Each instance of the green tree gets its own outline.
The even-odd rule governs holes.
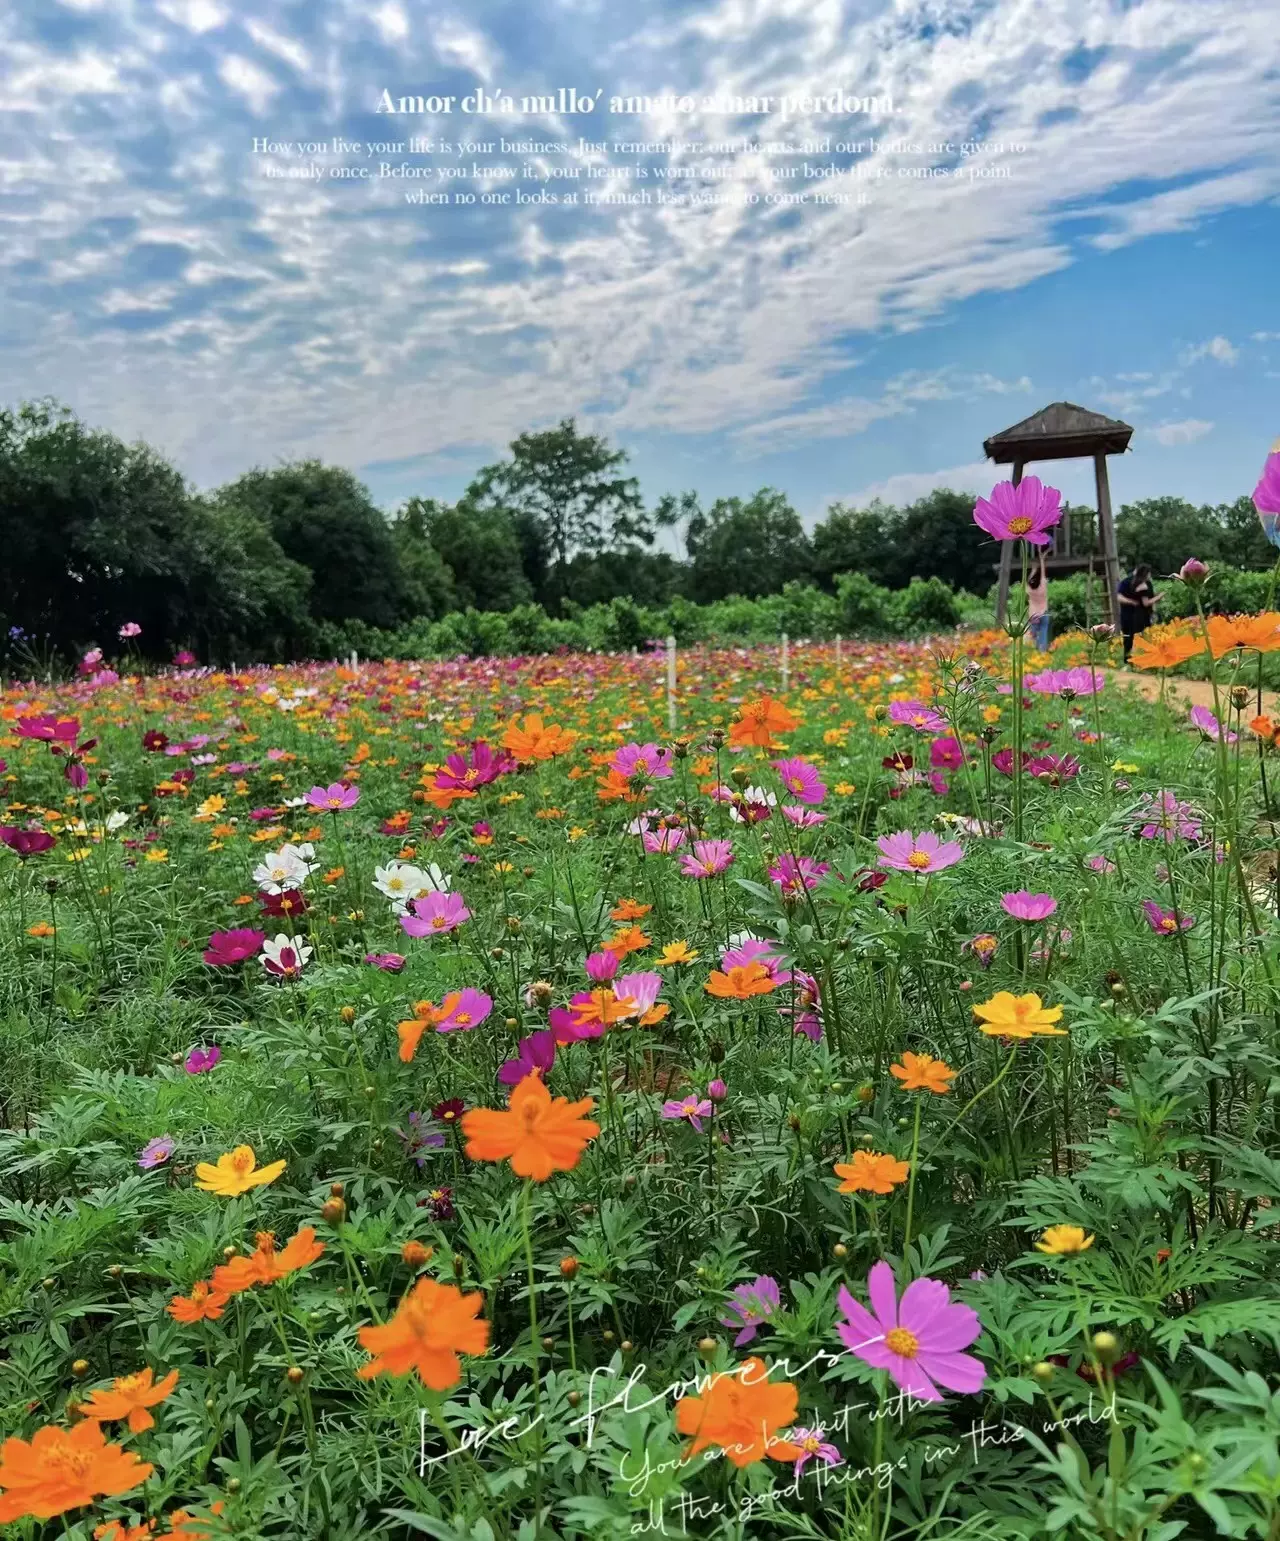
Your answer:
[[[432,501],[414,497],[407,500],[392,520],[391,533],[399,565],[406,606],[413,618],[438,619],[456,605],[456,594],[453,571],[431,540],[430,525],[435,505]]]
[[[579,553],[593,554],[637,543],[652,544],[653,525],[643,506],[637,481],[621,472],[628,458],[624,451],[611,449],[604,437],[580,433],[572,416],[553,429],[521,435],[510,444],[510,458],[480,470],[462,499],[470,507],[504,510],[526,533],[526,549],[530,532],[535,531],[549,558],[548,595],[557,601],[565,592],[566,571],[571,559]]]
[[[476,507],[465,498],[454,506],[427,499],[417,499],[430,541],[452,575],[455,607],[484,611],[505,611],[533,600],[533,591],[524,573],[519,539],[511,515],[502,507]]]
[[[388,522],[372,501],[366,488],[348,470],[308,459],[271,469],[254,469],[216,492],[216,500],[248,510],[265,524],[286,556],[310,570],[312,576],[311,613],[318,621],[337,622],[354,619],[389,628],[411,612]]]
[[[815,526],[812,538],[814,575],[823,586],[834,592],[839,575],[858,572],[874,584],[888,587],[897,576],[902,564],[892,533],[892,525],[900,517],[899,511],[876,499],[866,507],[856,508],[837,502],[829,506],[826,518]]]
[[[737,497],[718,499],[707,512],[698,511],[689,518],[685,541],[691,558],[693,597],[704,602],[734,594],[750,597],[777,592],[790,580],[809,577],[812,564],[811,547],[798,515],[783,494],[766,486],[745,501]]]

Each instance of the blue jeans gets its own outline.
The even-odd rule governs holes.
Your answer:
[[[1044,652],[1048,650],[1049,642],[1050,616],[1046,613],[1042,615],[1029,617],[1029,633],[1037,651]]]

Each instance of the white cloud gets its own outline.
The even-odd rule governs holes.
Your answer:
[[[1148,431],[1162,446],[1171,447],[1192,444],[1203,438],[1211,432],[1215,426],[1213,422],[1196,419],[1187,419],[1161,424]]]
[[[156,0],[156,8],[160,15],[198,35],[215,29],[223,25],[228,18],[228,11],[216,0]]]
[[[389,0],[373,12],[371,17],[384,42],[393,43],[402,41],[409,36],[409,21],[402,7],[393,0]]]
[[[225,84],[246,100],[257,114],[265,112],[280,89],[276,81],[256,64],[240,55],[231,54],[223,57],[218,63],[218,75]]]
[[[1263,343],[1271,341],[1280,341],[1280,331],[1275,332],[1267,331],[1258,331],[1251,334],[1250,340],[1256,342]]]
[[[988,461],[979,461],[930,472],[914,472],[900,473],[870,484],[838,500],[855,507],[862,507],[876,500],[899,507],[909,504],[940,488],[986,495],[994,484],[1008,477],[1007,468],[999,467]]]
[[[1239,350],[1225,336],[1217,335],[1207,341],[1183,351],[1180,361],[1185,367],[1207,357],[1225,365],[1234,365],[1239,359]]]
[[[259,47],[288,63],[300,72],[307,73],[311,68],[311,63],[307,50],[293,38],[284,36],[257,19],[251,18],[245,22],[246,31]]]

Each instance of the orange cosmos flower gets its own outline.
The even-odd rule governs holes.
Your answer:
[[[607,1027],[627,1019],[633,1010],[633,999],[629,997],[620,998],[612,988],[604,987],[590,991],[589,999],[575,1003],[572,1007],[576,1025],[583,1026],[599,1023]]]
[[[1037,994],[1031,993],[1016,997],[1007,991],[1000,991],[986,1002],[972,1008],[975,1016],[979,1018],[982,1032],[989,1036],[1023,1039],[1041,1035],[1063,1036],[1067,1031],[1054,1025],[1062,1016],[1062,1007],[1045,1007]]]
[[[3,1441],[0,1452],[0,1525],[26,1516],[45,1520],[89,1504],[98,1496],[118,1496],[144,1482],[153,1474],[153,1465],[140,1461],[136,1455],[106,1441],[100,1423],[92,1419],[79,1422],[70,1432],[51,1425],[37,1431],[29,1443],[14,1436]]]
[[[587,1098],[571,1103],[566,1099],[552,1096],[537,1073],[525,1077],[511,1092],[507,1110],[473,1109],[464,1114],[460,1125],[468,1141],[465,1153],[472,1159],[493,1161],[510,1160],[514,1174],[543,1182],[555,1172],[575,1168],[585,1147],[600,1131],[600,1125],[582,1116],[594,1110],[594,1099]]]
[[[643,950],[651,944],[651,938],[644,934],[638,926],[620,927],[613,937],[603,944],[604,950],[614,954],[620,961],[631,953]]]
[[[571,749],[577,738],[577,734],[554,723],[546,724],[541,714],[528,714],[522,727],[517,719],[513,719],[502,740],[502,744],[520,761],[528,762],[549,760]]]
[[[797,1461],[803,1454],[799,1447],[777,1437],[776,1431],[794,1426],[798,1402],[798,1389],[793,1383],[770,1384],[766,1367],[761,1359],[752,1356],[736,1369],[715,1374],[700,1397],[685,1396],[676,1404],[676,1426],[679,1433],[692,1436],[686,1460],[711,1447],[719,1447],[736,1467],[742,1468],[767,1457],[782,1461]]]
[[[890,1073],[903,1083],[903,1090],[925,1090],[938,1094],[948,1094],[951,1089],[949,1083],[956,1073],[942,1061],[928,1054],[916,1054],[907,1050],[902,1056],[901,1062],[890,1066]]]
[[[146,1521],[136,1526],[126,1526],[122,1521],[110,1520],[96,1526],[92,1534],[95,1541],[148,1541],[155,1533],[155,1520]]]
[[[189,1297],[178,1296],[170,1301],[166,1309],[173,1319],[181,1324],[188,1325],[204,1320],[217,1320],[222,1315],[228,1296],[215,1288],[210,1282],[201,1280],[193,1284]]]
[[[174,1369],[158,1383],[153,1384],[153,1369],[147,1367],[139,1372],[115,1379],[110,1390],[95,1389],[83,1404],[81,1411],[85,1418],[100,1421],[127,1419],[129,1430],[140,1433],[154,1426],[154,1420],[148,1409],[160,1403],[171,1394],[179,1379],[179,1371]]]
[[[411,1062],[424,1032],[444,1021],[455,1011],[461,1000],[461,992],[455,992],[446,996],[439,1007],[429,1000],[418,1001],[414,1005],[414,1018],[400,1022],[397,1026],[399,1045],[398,1058],[405,1063]]]
[[[201,1163],[196,1166],[196,1188],[226,1197],[238,1196],[254,1188],[272,1184],[284,1170],[286,1162],[282,1159],[261,1168],[257,1167],[255,1153],[249,1145],[243,1145],[219,1157],[216,1164]]]
[[[435,1391],[446,1391],[461,1380],[460,1354],[484,1354],[489,1342],[489,1323],[479,1316],[484,1297],[478,1292],[463,1294],[458,1288],[423,1276],[404,1297],[392,1320],[385,1325],[365,1326],[358,1331],[359,1342],[373,1358],[356,1372],[361,1379],[371,1379],[383,1373],[401,1377],[416,1371],[424,1384]]]
[[[729,739],[731,747],[740,748],[752,746],[766,748],[773,747],[776,734],[793,730],[799,726],[799,720],[780,702],[767,695],[741,704],[739,719],[730,726]]]
[[[442,812],[447,812],[456,801],[474,798],[477,794],[472,790],[452,786],[438,787],[433,785],[425,792],[426,800]]]
[[[1255,616],[1210,616],[1206,624],[1210,650],[1214,659],[1218,659],[1236,647],[1268,653],[1280,647],[1280,613],[1264,612]]]
[[[865,1191],[880,1195],[890,1194],[894,1187],[905,1181],[909,1174],[909,1163],[881,1153],[860,1150],[853,1153],[849,1163],[839,1163],[834,1166],[834,1173],[842,1179],[838,1191],[842,1193],[851,1193]]]
[[[1134,639],[1130,661],[1139,669],[1166,669],[1176,667],[1192,657],[1203,653],[1203,640],[1199,636],[1183,634],[1151,638],[1139,633]]]
[[[614,768],[610,767],[603,779],[597,782],[597,797],[602,802],[620,801],[633,802],[638,800],[638,794],[634,793],[627,778]]]
[[[184,1509],[178,1509],[169,1514],[170,1529],[164,1533],[164,1541],[213,1541],[213,1532],[202,1527],[208,1522]],[[217,1500],[210,1506],[212,1516],[218,1516],[222,1514],[224,1507],[223,1501]]]
[[[325,1245],[317,1242],[314,1227],[303,1227],[277,1254],[274,1233],[258,1232],[255,1252],[246,1257],[236,1256],[213,1270],[213,1289],[226,1296],[240,1293],[259,1284],[273,1284],[316,1261],[325,1252]]]
[[[1265,714],[1260,714],[1251,719],[1249,726],[1250,730],[1259,738],[1270,739],[1274,737],[1278,727],[1271,717]]]
[[[705,983],[706,992],[719,998],[743,1000],[769,993],[777,988],[777,982],[766,967],[758,961],[753,961],[745,965],[733,967],[726,971],[713,971]]]
[[[652,906],[648,904],[643,904],[631,898],[623,898],[610,912],[610,917],[616,922],[636,921],[641,919],[651,911]]]

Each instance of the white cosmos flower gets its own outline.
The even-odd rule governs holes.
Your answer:
[[[301,845],[287,844],[278,851],[269,853],[253,872],[253,877],[260,889],[269,894],[278,895],[286,890],[300,888],[316,866],[310,859],[314,854],[314,848],[309,844]]]
[[[393,861],[375,870],[374,887],[392,901],[393,914],[402,915],[408,913],[408,906],[412,901],[433,891],[449,891],[452,879],[436,864],[431,864],[425,869],[413,864]]]
[[[283,977],[296,977],[313,954],[313,949],[299,939],[280,933],[275,938],[264,941],[261,956],[262,965],[271,974]]]
[[[777,796],[758,786],[748,786],[742,794],[743,801],[749,804],[762,805],[771,808],[777,806]],[[733,821],[739,823],[746,822],[743,814],[739,812],[736,806],[732,802],[729,806],[730,817]]]
[[[290,712],[296,709],[302,703],[296,699],[279,699],[276,704],[279,710],[283,712]]]

